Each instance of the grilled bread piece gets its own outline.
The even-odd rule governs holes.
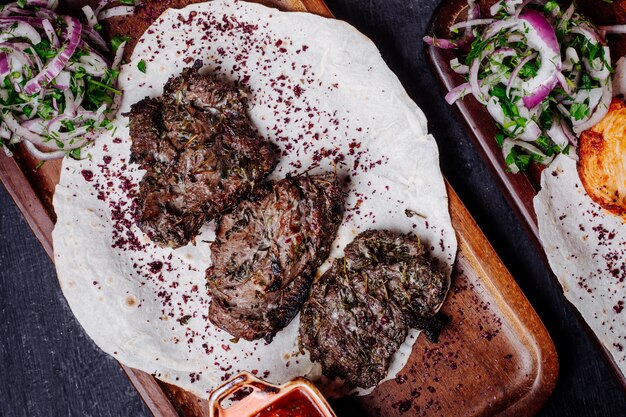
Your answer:
[[[613,99],[608,114],[595,126],[581,134],[578,152],[579,157],[578,166],[578,172],[584,187],[592,200],[610,212],[620,216],[626,216],[626,104],[618,99]]]

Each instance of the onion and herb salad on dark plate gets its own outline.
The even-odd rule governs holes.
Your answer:
[[[477,1],[469,0],[467,19],[451,26],[452,39],[444,39],[428,36],[424,38],[425,42],[439,48],[460,50],[460,54],[450,62],[452,69],[466,77],[466,82],[451,90],[446,96],[446,101],[451,104],[469,94],[473,95],[487,110],[497,124],[500,131],[496,138],[510,171],[514,173],[525,170],[531,162],[548,165],[559,152],[575,157],[575,152],[571,152],[577,145],[577,135],[598,123],[607,113],[612,97],[612,68],[609,50],[603,35],[610,27],[599,29],[577,12],[573,3],[564,9],[556,1],[502,1],[495,4],[489,10],[491,17],[483,18]]]
[[[125,44],[124,39],[117,37],[107,43],[98,31],[103,29],[97,20],[132,13],[134,1],[122,1],[111,4],[110,0],[100,0],[94,8],[87,6],[83,7],[86,23],[81,23],[77,18],[56,13],[58,0],[21,0],[0,6],[0,144],[9,157],[15,144],[22,143],[32,155],[41,160],[57,159],[68,155],[75,158],[81,158],[81,150],[95,138],[98,132],[111,126],[110,118],[115,114],[116,100],[122,94],[117,88],[117,78]],[[111,63],[107,55],[114,57]]]

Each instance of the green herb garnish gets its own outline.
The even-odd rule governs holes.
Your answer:
[[[137,67],[142,73],[146,73],[146,63],[144,59],[142,59],[138,62]]]
[[[121,35],[117,35],[110,39],[111,49],[112,47],[113,51],[117,51],[119,47],[123,42],[127,42],[131,39],[129,36]]]

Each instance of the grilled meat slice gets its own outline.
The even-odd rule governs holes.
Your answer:
[[[145,98],[131,106],[129,129],[132,140],[131,151],[131,162],[139,164],[142,169],[148,170],[156,163],[168,164],[176,158],[177,152],[175,148],[170,144],[168,140],[162,137],[161,133],[163,129],[162,124],[162,105],[161,100],[153,98]]]
[[[622,100],[614,98],[605,117],[597,124],[581,134],[578,149],[579,160],[577,165],[578,171],[582,184],[593,201],[612,213],[626,219],[626,105]]]
[[[131,107],[130,115],[131,151],[131,160],[140,164],[147,172],[140,184],[139,201],[139,226],[156,242],[174,247],[183,246],[194,238],[204,222],[214,220],[223,212],[233,207],[273,170],[278,161],[279,153],[275,145],[262,139],[255,131],[246,113],[246,97],[243,92],[210,76],[199,74],[200,62],[184,70],[180,76],[171,78],[166,84],[162,98],[142,100]]]
[[[289,177],[256,190],[251,200],[242,203],[230,213],[222,217],[216,240],[212,247],[212,266],[207,269],[207,277],[212,300],[209,312],[211,322],[235,336],[250,340],[264,338],[269,341],[295,317],[308,294],[311,282],[318,268],[328,256],[333,241],[342,218],[343,197],[335,174]]]
[[[370,230],[360,234],[346,247],[344,258],[334,260],[332,267],[313,283],[310,297],[303,306],[299,330],[301,347],[310,351],[311,359],[322,364],[324,374],[330,378],[339,377],[349,385],[367,388],[375,385],[385,377],[392,357],[404,341],[410,328],[433,327],[428,324],[435,320],[434,315],[446,296],[447,281],[430,260],[426,258],[421,244],[416,240],[384,230]]]

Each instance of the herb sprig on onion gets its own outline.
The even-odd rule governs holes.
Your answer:
[[[446,94],[446,101],[451,104],[469,94],[483,104],[497,124],[500,131],[496,138],[510,171],[515,173],[525,170],[532,161],[547,165],[560,152],[576,157],[570,150],[577,145],[577,135],[599,122],[607,114],[612,96],[611,65],[609,49],[597,28],[576,11],[573,3],[563,10],[556,2],[509,0],[496,3],[490,10],[491,17],[483,19],[475,0],[468,0],[468,20],[453,25],[450,30],[458,35],[458,39],[440,39],[428,36],[424,38],[425,42],[436,47],[465,51],[464,59],[454,58],[450,64],[454,71],[465,76],[467,81]]]
[[[61,158],[67,155],[81,159],[81,150],[97,137],[98,132],[111,127],[110,119],[113,115],[121,93],[117,88],[117,78],[125,44],[123,40],[113,39],[110,45],[101,37],[99,20],[131,13],[135,2],[131,0],[118,1],[112,8],[109,0],[100,0],[93,10],[89,5],[83,8],[86,18],[86,25],[73,17],[56,14],[57,0],[21,0],[0,7],[0,144],[10,157],[12,146],[22,142],[29,152],[41,160]],[[111,63],[106,57],[107,53],[115,57]]]

